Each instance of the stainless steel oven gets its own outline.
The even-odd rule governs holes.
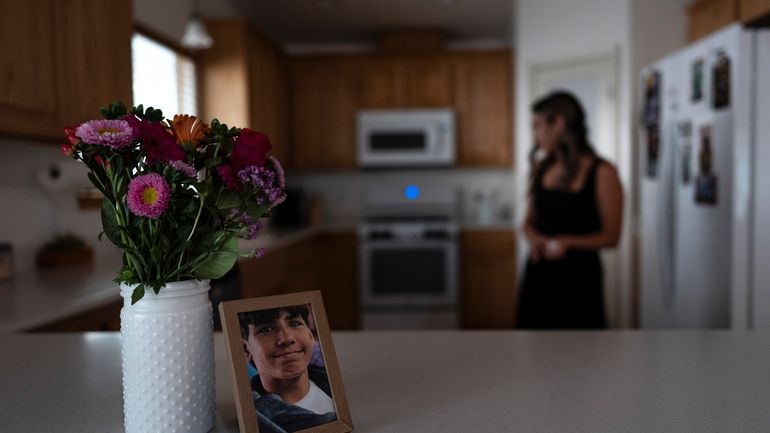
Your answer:
[[[415,221],[406,222],[368,222],[360,228],[360,259],[362,266],[362,288],[361,299],[364,309],[385,311],[398,309],[416,311],[451,309],[457,305],[457,229],[455,224],[447,222]]]

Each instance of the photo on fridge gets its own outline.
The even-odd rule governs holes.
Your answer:
[[[694,103],[700,102],[703,98],[704,62],[702,58],[698,58],[692,65],[691,78],[691,102]]]
[[[717,204],[717,175],[713,172],[714,154],[712,147],[712,128],[709,124],[700,128],[701,142],[698,159],[699,163],[699,172],[695,181],[695,201],[700,204],[713,205]]]
[[[731,73],[730,68],[730,60],[725,53],[720,51],[717,55],[717,59],[712,69],[713,97],[713,108],[716,109],[727,108],[730,104],[730,77]]]

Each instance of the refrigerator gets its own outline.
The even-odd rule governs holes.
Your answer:
[[[639,230],[639,308],[641,328],[679,328],[742,329],[770,327],[770,229],[763,227],[770,219],[770,45],[770,32],[745,29],[735,24],[694,43],[644,68],[641,73],[641,122],[638,140]]]

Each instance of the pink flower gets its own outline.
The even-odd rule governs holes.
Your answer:
[[[132,213],[136,215],[156,219],[165,212],[168,207],[171,197],[171,188],[167,181],[160,174],[154,173],[138,176],[131,180],[128,187],[127,204]]]
[[[176,141],[175,137],[158,122],[152,122],[145,120],[141,120],[131,114],[123,117],[124,120],[129,123],[134,130],[142,148],[146,155],[146,164],[151,165],[161,162],[166,162],[186,159],[186,155],[183,149]]]
[[[134,139],[134,133],[129,123],[124,120],[90,120],[78,126],[75,132],[76,137],[89,144],[107,146],[115,149],[119,149],[127,147],[131,145]],[[73,139],[68,135],[71,143]]]
[[[262,167],[265,163],[267,159],[267,153],[271,150],[272,146],[267,136],[259,132],[244,128],[234,142],[233,150],[230,156],[231,165],[236,173],[247,167],[252,166]]]

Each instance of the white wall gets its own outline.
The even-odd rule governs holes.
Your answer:
[[[685,0],[516,0],[515,4],[514,27],[516,32],[514,38],[517,56],[516,87],[516,154],[517,203],[525,203],[529,171],[528,154],[532,141],[530,127],[530,69],[535,64],[572,59],[617,49],[620,57],[618,67],[618,106],[619,154],[615,162],[623,185],[626,199],[624,231],[619,252],[621,282],[619,287],[607,293],[608,313],[611,325],[624,327],[632,325],[633,311],[634,262],[632,245],[634,221],[632,213],[635,194],[634,180],[636,160],[634,133],[636,106],[635,91],[638,72],[643,64],[684,44],[685,23],[683,12]],[[523,221],[524,206],[517,206],[517,221]],[[526,259],[526,245],[520,242],[520,259]]]

